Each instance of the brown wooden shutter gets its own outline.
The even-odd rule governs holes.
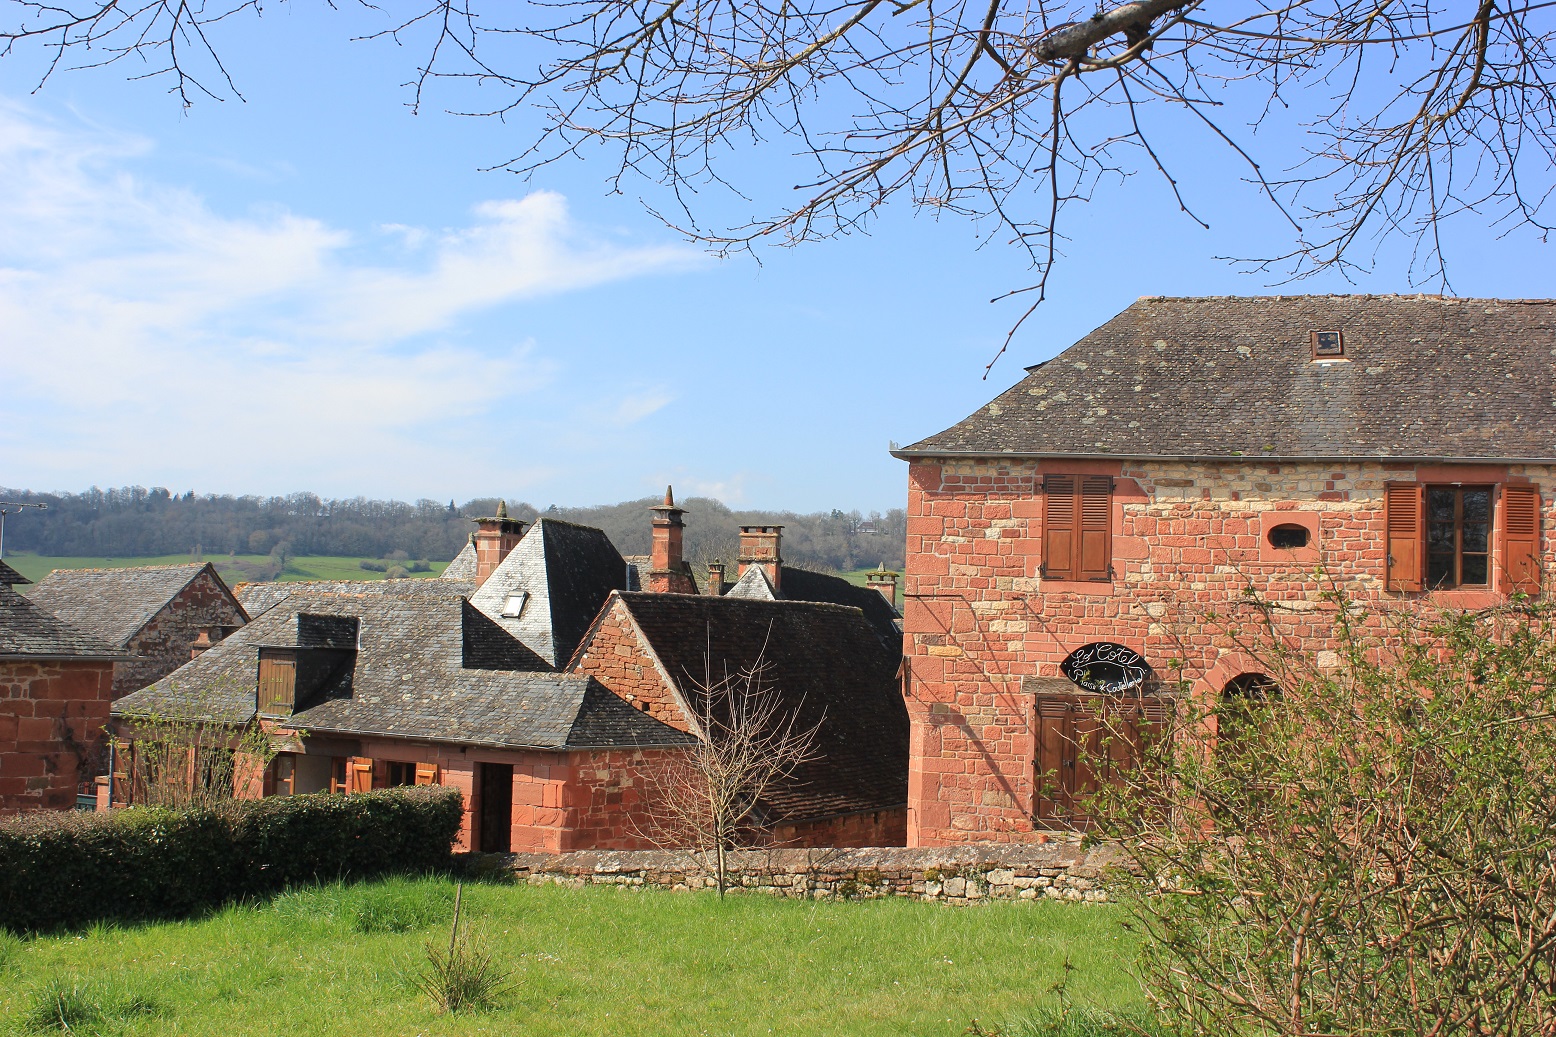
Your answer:
[[[1077,480],[1072,476],[1047,476],[1044,482],[1045,499],[1043,541],[1043,576],[1048,579],[1073,580],[1077,578],[1077,557],[1080,538],[1079,534]]]
[[[1504,562],[1510,589],[1537,596],[1541,588],[1541,560],[1540,495],[1537,487],[1526,485],[1508,485],[1503,487],[1504,531]]]
[[[1423,536],[1422,531],[1423,493],[1419,483],[1389,483],[1385,485],[1386,559],[1386,589],[1396,591],[1417,591],[1422,589]]]
[[[348,761],[348,792],[367,792],[373,788],[374,761],[370,758],[352,757]]]
[[[1078,578],[1091,581],[1111,581],[1110,552],[1112,499],[1112,478],[1107,476],[1097,477],[1085,477],[1081,482],[1079,506],[1079,528],[1080,532]]]
[[[438,765],[431,763],[416,763],[415,785],[438,785],[439,771]]]

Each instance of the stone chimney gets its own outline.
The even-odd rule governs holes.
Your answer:
[[[713,596],[721,596],[724,592],[725,567],[723,562],[717,560],[707,564],[708,575],[705,594]]]
[[[475,519],[479,527],[472,537],[476,553],[476,582],[478,586],[484,583],[518,543],[524,534],[526,527],[524,522],[509,518],[505,500],[500,500],[495,516]]]
[[[897,584],[899,576],[897,572],[886,570],[883,563],[880,568],[866,574],[866,583],[867,587],[880,593],[892,607],[896,607]]]
[[[688,564],[683,560],[683,510],[674,504],[672,488],[668,486],[663,503],[652,507],[652,536],[649,572],[645,590],[654,593],[673,593],[696,594],[697,589]]]
[[[212,627],[201,627],[197,637],[190,645],[190,658],[195,659],[214,646],[216,642],[220,640],[220,630],[216,630],[216,637],[212,638]]]
[[[781,525],[751,525],[740,527],[739,572],[742,577],[751,565],[760,565],[763,569],[775,593],[781,589]]]

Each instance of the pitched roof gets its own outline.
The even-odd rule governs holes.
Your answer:
[[[1556,301],[1360,295],[1356,296],[1143,298],[1051,360],[1031,368],[1023,380],[956,426],[893,453],[898,457],[1023,455],[1277,459],[1404,458],[1475,460],[1550,460],[1556,454]],[[1345,360],[1314,362],[1311,335],[1318,330],[1343,334]]]
[[[896,610],[879,592],[852,584],[841,577],[785,565],[781,571],[781,589],[775,592],[762,566],[752,564],[726,592],[727,596],[753,600],[786,600],[831,603],[860,609],[891,648],[901,644],[901,631]]]
[[[0,585],[11,586],[29,584],[33,582],[7,564],[0,560]]]
[[[538,519],[469,600],[479,609],[554,666],[565,666],[612,591],[626,587],[627,564],[602,530],[550,518]]]
[[[28,598],[15,591],[10,580],[0,580],[0,657],[41,658],[68,658],[114,660],[124,658],[123,652],[116,646],[55,616]]]
[[[797,730],[819,724],[814,759],[802,765],[790,781],[767,797],[766,804],[778,819],[793,821],[902,806],[907,800],[908,718],[896,681],[901,652],[888,649],[861,610],[823,603],[749,600],[708,596],[625,592],[619,597],[663,666],[695,710],[707,708],[700,686],[709,659],[716,673],[735,673],[765,660],[770,685],[780,698],[782,713],[797,716]]]
[[[257,648],[276,645],[319,647],[336,654],[352,643],[339,619],[355,618],[355,651],[341,654],[348,664],[326,676],[293,716],[290,724],[312,733],[388,736],[501,747],[567,748],[593,746],[684,744],[685,736],[621,703],[630,716],[590,692],[589,680],[548,672],[545,662],[469,604],[457,581],[370,581],[348,591],[318,589],[316,585],[298,584],[284,600],[171,675],[115,703],[115,716],[175,713],[223,723],[244,724],[256,716]]]
[[[205,571],[225,589],[225,585],[211,563],[188,563],[179,565],[65,570],[53,570],[29,592],[30,599],[73,624],[121,648],[179,593]]]
[[[295,594],[342,594],[364,596],[386,595],[399,596],[422,593],[434,596],[453,594],[470,594],[474,585],[465,581],[451,580],[445,582],[424,578],[341,581],[245,582],[237,584],[232,592],[251,618],[255,618]]]
[[[466,580],[473,581],[477,573],[477,561],[475,547],[473,541],[468,541],[440,574],[440,578],[455,580]]]

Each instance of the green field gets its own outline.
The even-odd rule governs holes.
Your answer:
[[[901,900],[818,903],[740,894],[721,902],[711,894],[482,884],[465,886],[466,915],[511,972],[508,988],[493,1011],[440,1017],[410,982],[428,940],[446,941],[454,888],[446,879],[394,879],[379,883],[306,889],[192,922],[91,930],[0,945],[0,1033],[25,1033],[51,985],[100,1010],[99,1022],[74,1031],[120,1034],[277,1035],[520,1034],[531,1037],[702,1035],[958,1035],[976,1021],[1022,1033],[1055,1032],[1019,1024],[1057,1009],[1056,982],[1075,1006],[1139,1018],[1143,1002],[1125,967],[1135,945],[1116,906],[1001,902],[965,908]],[[1070,1027],[1065,1033],[1114,1032]]]
[[[54,569],[117,568],[190,563],[196,559],[187,554],[128,558],[65,556],[43,556],[26,553],[8,553],[3,561],[36,583]],[[300,556],[290,559],[278,578],[280,582],[316,580],[371,580],[384,578],[384,573],[364,570],[360,566],[361,558],[334,556]],[[256,579],[258,571],[264,569],[271,559],[265,555],[218,555],[198,559],[212,562],[224,580],[230,585]],[[439,575],[447,566],[447,561],[432,561],[431,572],[411,573],[412,577],[429,577]]]

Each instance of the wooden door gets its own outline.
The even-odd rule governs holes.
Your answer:
[[[1036,703],[1036,740],[1034,818],[1038,823],[1058,827],[1085,827],[1090,821],[1086,801],[1137,763],[1146,739],[1162,731],[1170,700],[1147,699],[1143,701],[1102,696],[1041,696]]]
[[[509,853],[511,847],[513,766],[509,764],[477,764],[479,772],[479,851],[486,853]]]

